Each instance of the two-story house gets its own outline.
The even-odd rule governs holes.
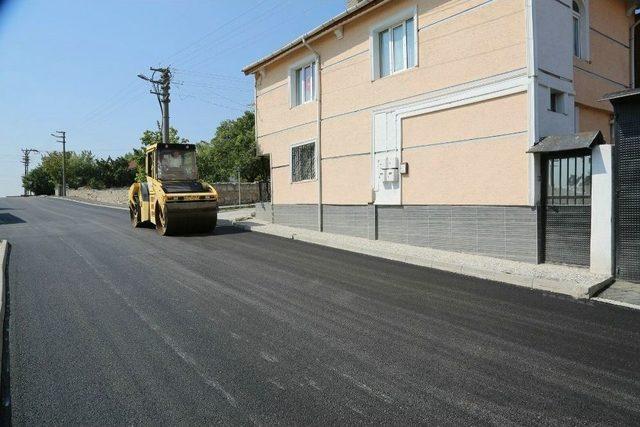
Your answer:
[[[632,49],[631,30],[635,22],[636,1],[622,0],[365,0],[349,2],[349,9],[242,70],[255,76],[256,133],[260,154],[269,156],[273,202],[258,214],[275,223],[363,237],[532,262],[551,262],[586,265],[597,271],[612,269],[610,257],[601,258],[599,240],[612,234],[610,224],[596,219],[591,212],[611,214],[611,178],[612,108],[603,95],[631,88]]]

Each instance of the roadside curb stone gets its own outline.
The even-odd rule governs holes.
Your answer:
[[[483,279],[533,289],[562,294],[581,299],[589,298],[613,282],[613,278],[590,274],[587,270],[566,266],[542,266],[475,255],[442,251],[382,241],[373,241],[366,239],[309,230],[304,230],[260,221],[255,219],[247,220],[238,218],[232,221],[233,225],[242,229],[306,242],[376,257]],[[518,273],[525,264],[529,274]],[[439,257],[430,257],[427,252],[438,253]],[[438,258],[449,257],[453,262],[446,262]],[[491,268],[492,262],[501,267]],[[551,268],[554,274],[548,273]]]

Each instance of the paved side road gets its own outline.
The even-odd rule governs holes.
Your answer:
[[[640,424],[640,312],[595,302],[584,302],[288,240],[220,226],[216,235],[162,238],[149,229],[130,230],[127,212],[44,198],[0,198],[0,236],[12,242],[9,276],[10,305],[10,350],[12,421],[17,425],[33,424],[244,423],[273,424],[383,423],[496,424]]]

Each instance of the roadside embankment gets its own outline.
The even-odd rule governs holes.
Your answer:
[[[214,183],[213,186],[217,190],[219,197],[219,206],[252,204],[258,202],[260,199],[259,183],[241,183],[239,192],[237,183]],[[118,205],[126,206],[128,202],[128,188],[112,188],[99,190],[86,187],[82,187],[77,189],[67,189],[67,196],[71,198],[99,203],[99,204]]]

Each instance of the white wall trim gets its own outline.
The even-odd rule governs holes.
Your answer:
[[[514,80],[477,88],[469,89],[463,92],[449,95],[445,97],[437,98],[408,106],[395,110],[396,116],[396,120],[401,120],[411,117],[425,114],[436,111],[444,110],[485,101],[527,91],[527,80],[523,78],[514,79]]]
[[[371,108],[372,113],[376,113],[393,111],[413,105],[419,105],[437,99],[445,99],[457,96],[462,93],[466,93],[472,90],[489,86],[496,87],[504,84],[509,85],[515,80],[519,79],[523,81],[527,78],[526,69],[523,68],[496,75],[486,78],[440,89],[426,93],[421,96],[414,97],[410,100],[394,101],[379,105]]]

